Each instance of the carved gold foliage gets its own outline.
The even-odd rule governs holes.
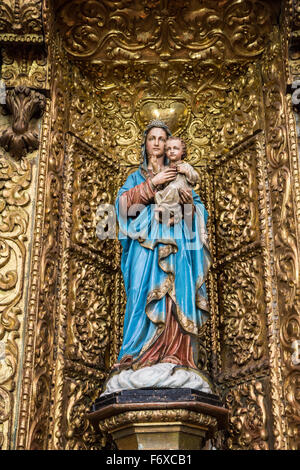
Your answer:
[[[198,347],[198,363],[197,365],[200,370],[208,372],[210,366],[209,361],[211,355],[210,346],[211,341],[210,338],[210,327],[209,323],[206,323],[202,328],[201,330]]]
[[[295,193],[298,182],[298,159],[294,157],[294,152],[289,152],[289,136],[287,132],[287,120],[285,100],[285,84],[280,39],[277,31],[275,30],[272,43],[264,59],[262,68],[265,94],[264,92],[267,133],[267,142],[266,153],[268,168],[268,178],[270,186],[272,219],[273,221],[275,274],[277,278],[279,319],[281,344],[283,349],[282,354],[284,361],[281,373],[286,377],[283,393],[290,398],[297,395],[297,382],[286,378],[294,375],[295,367],[292,361],[292,343],[299,338],[298,320],[299,314],[298,310],[299,300],[299,247],[297,237],[297,233],[299,221],[295,216],[299,210]],[[288,426],[290,430],[297,427],[298,418],[296,416],[298,412],[294,413],[289,405],[284,416],[283,425],[288,418]],[[284,436],[288,441],[287,446],[299,445],[292,430],[290,437]],[[290,134],[294,134],[292,125]],[[292,167],[296,173],[292,175]],[[278,439],[284,440],[280,434]],[[280,443],[275,445],[284,445]]]
[[[268,411],[266,403],[266,395],[267,391],[264,382],[254,381],[242,384],[228,392],[225,399],[226,406],[230,409],[230,421],[229,430],[230,436],[227,441],[228,449],[259,450],[269,450],[268,439]]]
[[[71,118],[70,123],[70,130],[72,131],[85,142],[95,148],[99,148],[103,153],[103,148],[111,150],[111,134],[109,130],[104,130],[101,120],[101,114],[99,111],[102,107],[97,105],[98,97],[95,90],[95,86],[88,76],[85,76],[75,65],[72,69],[72,99],[70,105],[70,114]]]
[[[43,177],[43,193],[45,210],[43,214],[43,239],[39,254],[40,259],[38,308],[34,324],[36,337],[33,364],[31,364],[32,383],[31,398],[31,408],[27,411],[30,423],[27,439],[26,448],[35,449],[46,449],[48,441],[48,420],[51,403],[51,382],[53,370],[53,350],[55,338],[55,330],[57,306],[57,292],[61,260],[59,243],[62,201],[64,149],[64,134],[66,122],[66,98],[65,94],[66,84],[63,66],[56,55],[57,51],[54,47],[52,59],[57,61],[57,65],[53,79],[52,89],[51,120],[46,129],[47,135],[51,144],[48,156],[47,172]]]
[[[264,352],[264,330],[265,330],[263,317],[264,311],[262,268],[260,259],[257,257],[251,257],[248,259],[232,262],[230,266],[223,267],[220,277],[220,287],[222,311],[221,325],[221,342],[223,346],[222,356],[223,358],[223,369],[228,369],[234,366],[241,366],[251,361],[261,359]]]
[[[285,21],[288,25],[288,33],[289,35],[288,40],[289,42],[288,47],[289,49],[288,54],[290,61],[289,65],[290,65],[292,75],[299,74],[300,58],[299,52],[300,30],[300,6],[298,0],[291,0],[286,3]]]
[[[8,304],[17,297],[22,279],[22,275],[19,276],[16,268],[18,259],[24,259],[26,250],[24,242],[26,239],[26,235],[29,219],[28,213],[25,209],[28,205],[30,201],[30,197],[27,191],[30,185],[32,177],[32,162],[23,160],[19,163],[15,163],[11,160],[2,157],[0,164],[0,172],[1,182],[0,189],[1,193],[0,198],[0,211],[1,255],[1,263],[2,273],[0,279],[0,288],[6,293],[5,298],[1,301],[2,305]]]
[[[14,393],[20,355],[18,341],[21,326],[20,317],[24,287],[26,255],[28,247],[28,233],[30,217],[29,208],[31,202],[30,189],[32,181],[32,161],[13,162],[7,155],[2,154],[0,164],[0,291],[0,399],[1,403],[0,410],[0,447],[8,448],[13,417]]]
[[[158,118],[165,120],[169,125],[173,133],[183,136],[188,144],[190,162],[195,165],[220,155],[262,127],[261,118],[261,98],[259,71],[254,65],[233,62],[220,64],[193,61],[185,63],[180,62],[169,63],[164,66],[145,63],[108,64],[88,67],[88,73],[81,65],[80,72],[75,70],[73,96],[71,107],[74,118],[71,122],[72,131],[93,146],[105,147],[112,156],[123,164],[137,166],[140,162],[140,147],[142,130],[151,119]],[[94,91],[87,96],[86,89],[93,86],[96,90],[96,97]]]
[[[230,57],[254,57],[261,53],[264,47],[264,41],[270,29],[272,10],[264,2],[253,0],[215,2],[210,0],[203,2],[196,0],[192,2],[182,1],[157,0],[151,3],[137,1],[131,2],[124,0],[112,3],[107,0],[102,1],[92,0],[83,3],[79,0],[70,0],[58,8],[58,19],[67,52],[74,57],[88,59],[124,59],[129,60],[146,59],[151,60],[186,57],[198,59],[211,58],[218,60]]]
[[[292,6],[293,10],[292,15],[293,29],[299,29],[300,27],[300,7],[299,0],[292,0]]]
[[[89,413],[91,404],[97,395],[99,385],[103,380],[103,375],[93,373],[88,375],[86,369],[81,369],[77,366],[71,365],[64,383],[64,394],[66,406],[65,413],[65,429],[63,435],[63,447],[67,450],[100,450],[104,442],[99,435],[97,435],[87,418],[87,413]],[[92,374],[94,378],[87,377]]]
[[[112,294],[112,307],[111,312],[113,319],[113,325],[111,337],[109,369],[113,366],[117,360],[118,355],[121,347],[122,341],[122,337],[124,317],[126,306],[126,297],[122,274],[120,268],[116,273],[114,277],[114,290]]]
[[[216,232],[216,242],[218,257],[219,259],[223,256],[236,251],[245,246],[258,240],[259,236],[258,221],[258,201],[256,171],[256,149],[252,146],[232,157],[224,159],[219,162],[214,174],[214,179],[215,215],[217,223]]]
[[[4,450],[9,448],[13,421],[14,417],[13,415],[15,399],[14,395],[19,356],[19,351],[16,340],[18,337],[18,333],[14,332],[8,332],[0,342],[0,449]]]
[[[218,156],[226,152],[235,145],[247,138],[262,126],[261,117],[261,87],[258,69],[254,65],[226,64],[219,68],[212,66],[208,67],[206,72],[210,78],[207,83],[200,86],[192,105],[192,110],[194,117],[189,129],[190,150],[203,160]],[[200,147],[200,155],[195,152],[195,146]],[[192,161],[195,165],[197,161],[195,157]]]
[[[11,44],[7,44],[1,49],[2,57],[1,77],[5,82],[6,87],[15,87],[19,85],[23,85],[32,88],[44,89],[48,87],[48,81],[49,75],[47,67],[47,58],[44,49],[40,47],[29,47],[25,46],[18,48]]]
[[[264,78],[266,85],[265,89],[266,117],[268,135],[267,140],[267,155],[269,166],[269,177],[271,186],[273,225],[275,229],[274,239],[276,252],[276,269],[280,287],[283,304],[291,306],[294,301],[296,292],[297,268],[299,264],[297,246],[295,238],[295,225],[293,213],[293,204],[291,175],[287,143],[286,124],[285,117],[282,113],[284,106],[282,65],[280,61],[280,46],[275,40],[270,52],[266,58],[263,66]],[[277,73],[281,71],[281,75]]]
[[[42,27],[42,21],[41,14],[42,2],[39,0],[2,0],[0,7],[0,37],[1,41],[14,41],[37,42],[43,42]]]
[[[289,428],[289,435],[290,449],[295,450],[299,450],[300,446],[300,382],[300,378],[299,369],[293,369],[287,376],[285,382],[285,386],[287,401],[287,409]]]
[[[68,353],[73,360],[78,360],[88,365],[92,365],[102,369],[105,369],[105,358],[109,354],[110,336],[110,331],[112,324],[110,317],[110,308],[111,290],[110,277],[101,273],[101,266],[94,263],[89,264],[80,259],[74,257],[71,262],[70,271],[69,303],[70,305],[70,324],[69,328],[70,332],[68,341],[69,345],[68,349]]]
[[[101,240],[97,238],[96,227],[98,222],[97,211],[98,207],[103,204],[113,204],[116,190],[115,185],[115,180],[118,166],[102,151],[98,154],[93,150],[83,145],[75,144],[73,171],[74,186],[72,207],[73,217],[73,224],[71,236],[72,243],[78,247],[85,250],[105,260],[105,265],[115,269],[118,265],[118,259],[114,259],[111,253],[116,251],[117,240],[113,239]]]

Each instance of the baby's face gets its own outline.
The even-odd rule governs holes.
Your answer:
[[[183,147],[181,141],[179,140],[173,139],[171,140],[167,140],[166,145],[166,155],[170,162],[176,162],[181,160],[184,153]]]

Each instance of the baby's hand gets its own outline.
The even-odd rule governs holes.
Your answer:
[[[186,168],[184,163],[179,163],[177,166],[177,172],[182,174],[186,174]]]

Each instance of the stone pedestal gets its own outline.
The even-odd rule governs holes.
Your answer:
[[[213,436],[216,431],[227,427],[228,419],[228,411],[222,405],[216,395],[208,394],[189,389],[140,389],[124,391],[105,396],[96,401],[91,412],[88,416],[94,427],[102,432],[111,434],[119,450],[202,450],[206,441]]]

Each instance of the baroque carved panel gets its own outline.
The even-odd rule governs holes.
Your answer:
[[[282,46],[279,33],[276,29],[272,37],[273,41],[264,57],[262,68],[262,74],[264,82],[264,90],[267,144],[266,150],[268,177],[268,182],[270,186],[274,257],[274,274],[277,280],[277,286],[279,321],[279,329],[282,351],[282,365],[281,372],[285,378],[283,392],[286,399],[291,405],[287,407],[286,412],[282,420],[282,425],[286,424],[287,419],[290,433],[285,435],[286,445],[290,448],[299,448],[300,444],[299,435],[295,434],[300,415],[299,406],[293,407],[296,403],[293,397],[297,397],[297,380],[293,380],[294,374],[297,370],[297,365],[293,363],[293,349],[292,344],[299,339],[299,242],[299,197],[297,193],[299,186],[299,164],[295,145],[292,147],[292,140],[295,136],[295,123],[289,120],[289,103],[286,99],[285,92],[286,88],[282,56]],[[286,131],[290,127],[290,134]]]
[[[66,352],[69,357],[80,362],[102,369],[106,368],[105,359],[107,361],[109,357],[109,350],[111,342],[110,331],[114,325],[110,315],[111,309],[111,276],[103,274],[101,264],[85,262],[81,257],[73,256],[69,270],[70,282],[68,296],[69,294],[69,325],[68,346]]]
[[[222,351],[221,350],[222,362],[222,372],[225,373],[229,371],[233,373],[235,369],[255,361],[261,360],[266,353],[264,312],[265,312],[264,294],[263,273],[262,263],[259,256],[252,256],[232,262],[229,266],[224,266],[219,278],[220,306],[222,314],[220,322]]]
[[[270,373],[269,387],[266,393],[266,402],[273,414],[272,423],[276,437],[273,443],[273,432],[258,447],[284,448],[284,424],[281,417],[283,412],[279,375],[280,370],[278,326],[276,322],[276,301],[274,297],[274,285],[272,255],[273,232],[270,226],[270,188],[267,177],[264,137],[263,133],[259,133],[211,165],[209,172],[215,180],[215,206],[212,211],[215,222],[212,227],[212,239],[216,246],[213,251],[215,260],[212,276],[213,303],[217,306],[218,316],[214,315],[214,331],[220,329],[219,351],[215,348],[220,359],[215,360],[214,375],[220,391],[259,377],[265,377]],[[231,426],[228,441],[235,448],[247,448],[242,439],[249,439],[247,432],[238,419],[240,436],[235,443],[235,431]],[[231,217],[233,222],[227,247],[220,251],[216,247],[223,246],[222,237],[226,236],[226,231],[222,230],[227,217]],[[234,207],[243,207],[245,200],[248,209],[235,230]],[[227,178],[221,178],[221,169],[226,173],[227,166],[231,168]],[[247,174],[246,178],[236,179],[236,174],[243,175]],[[233,208],[227,203],[226,196],[228,192],[228,202],[233,201]],[[235,188],[234,198],[230,194],[231,188]],[[253,227],[253,232],[245,230],[245,227]],[[236,394],[242,393],[242,389],[238,388]],[[219,236],[219,243],[214,242]]]
[[[96,151],[76,141],[74,151],[72,168],[73,176],[72,211],[72,221],[71,238],[72,246],[79,250],[83,250],[91,256],[94,254],[98,259],[102,261],[106,268],[115,269],[119,266],[119,259],[111,254],[118,253],[117,242],[115,238],[99,240],[96,233],[97,219],[98,221],[97,210],[100,205],[109,204],[113,205],[115,200],[116,190],[115,184],[118,166],[103,150]]]
[[[215,208],[216,230],[216,247],[218,260],[231,253],[235,253],[245,247],[258,241],[259,237],[258,212],[258,198],[256,168],[257,151],[255,143],[237,153],[235,152],[231,158],[226,157],[220,160],[214,172],[214,186]]]
[[[42,0],[2,0],[0,7],[0,43],[16,43],[20,42],[24,44],[42,44],[44,40],[43,34],[42,17]]]
[[[104,380],[103,374],[84,368],[77,367],[71,364],[69,369],[66,370],[67,375],[64,381],[64,401],[67,405],[65,409],[63,423],[63,429],[60,447],[66,450],[100,450],[106,445],[104,437],[95,432],[87,418],[87,414],[90,410],[91,404],[99,394],[99,386]]]
[[[54,345],[56,340],[55,334],[57,306],[57,291],[60,268],[60,250],[59,246],[62,200],[64,149],[64,135],[66,119],[66,98],[65,94],[66,84],[65,72],[57,53],[57,48],[52,49],[52,60],[58,64],[53,77],[50,113],[46,115],[43,125],[42,147],[40,156],[39,181],[37,192],[38,202],[36,208],[34,255],[32,259],[32,271],[29,298],[28,333],[26,337],[22,400],[20,406],[20,421],[18,431],[17,447],[21,449],[47,449],[49,435],[48,431],[52,391],[51,382],[53,370]]]
[[[269,437],[269,430],[271,426],[270,413],[266,398],[268,395],[268,385],[266,380],[253,380],[237,386],[225,394],[225,402],[230,411],[230,418],[229,431],[230,437],[227,437],[227,445],[230,450],[270,450]]]
[[[72,66],[72,76],[71,87],[72,99],[70,103],[70,131],[89,145],[102,151],[106,148],[106,151],[111,150],[111,135],[110,131],[105,131],[101,119],[101,114],[99,111],[100,106],[96,104],[99,100],[97,95],[93,81],[75,66]],[[110,153],[111,158],[115,158],[113,152]]]
[[[1,200],[0,225],[0,291],[1,295],[0,306],[0,391],[1,398],[0,415],[0,448],[7,449],[11,435],[16,387],[17,375],[20,358],[19,343],[18,339],[21,333],[20,329],[23,321],[24,306],[23,302],[26,255],[28,248],[28,232],[30,225],[30,219],[28,211],[30,207],[31,197],[29,190],[32,183],[32,161],[23,161],[19,163],[13,163],[6,154],[2,154],[0,169],[1,186],[0,195]]]
[[[49,65],[47,61],[47,56],[45,50],[41,47],[34,47],[24,46],[17,48],[11,44],[6,44],[1,50],[2,65],[1,70],[1,76],[5,83],[6,87],[14,87],[20,85],[27,86],[31,88],[43,90],[49,88]]]
[[[92,447],[96,445],[92,438],[93,432],[85,416],[93,400],[100,392],[101,386],[111,366],[111,359],[115,353],[112,339],[116,337],[117,314],[114,317],[116,301],[113,282],[117,282],[120,250],[116,239],[98,240],[96,235],[97,211],[99,205],[113,203],[115,191],[115,183],[118,166],[102,151],[97,151],[74,136],[68,134],[66,138],[66,147],[64,181],[65,196],[62,208],[61,247],[62,263],[60,285],[59,313],[58,324],[65,341],[58,339],[53,380],[53,414],[56,418],[51,425],[51,447],[59,449],[64,445],[71,449]],[[66,420],[63,413],[64,405],[68,403]],[[73,379],[68,381],[76,375],[76,385]]]
[[[0,414],[0,448],[5,449],[9,448],[14,435],[17,418],[16,414],[17,398],[21,370],[20,365],[23,359],[21,339],[24,331],[28,307],[26,300],[26,281],[28,277],[30,260],[28,253],[32,246],[30,234],[33,217],[33,204],[35,200],[35,188],[37,172],[37,152],[32,153],[29,158],[16,161],[12,159],[8,153],[1,151],[0,176],[1,181],[0,188],[0,393],[1,397]],[[8,123],[6,117],[2,117],[0,123],[2,129],[7,127]]]
[[[123,165],[137,166],[140,162],[140,147],[142,130],[151,119],[159,117],[168,123],[173,133],[181,135],[188,143],[188,160],[194,165],[199,165],[225,152],[258,130],[262,128],[261,87],[258,67],[252,64],[235,62],[220,64],[192,61],[185,63],[169,63],[163,66],[146,63],[109,64],[74,68],[71,110],[72,116],[71,127],[72,131],[90,145],[107,149],[112,159],[116,159]]]
[[[71,0],[57,3],[57,17],[66,50],[73,57],[92,60],[136,60],[141,59],[151,61],[174,58],[211,59],[218,61],[234,57],[243,58],[255,57],[263,51],[265,39],[269,33],[278,4],[274,11],[274,4],[255,0],[237,2],[230,0],[216,3],[212,0],[190,2],[179,0],[157,0],[151,3],[147,2],[121,0],[113,3],[106,0],[100,2],[96,0],[85,2],[78,0]]]

